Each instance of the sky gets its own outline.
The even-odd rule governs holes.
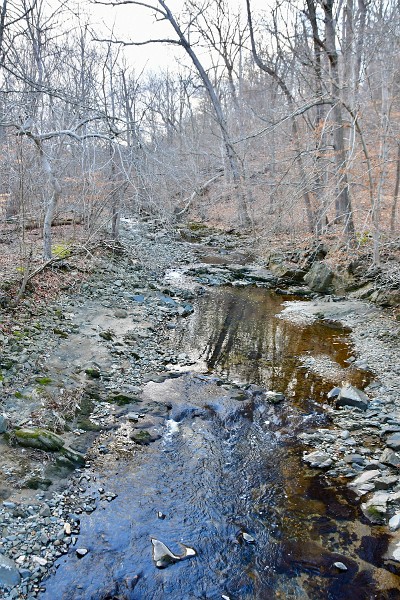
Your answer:
[[[169,23],[156,21],[155,12],[143,7],[126,4],[119,6],[106,6],[102,4],[97,4],[95,0],[82,0],[76,3],[76,9],[83,18],[86,13],[97,31],[101,32],[100,37],[111,38],[114,30],[114,37],[126,41],[142,41],[152,38],[170,38],[175,36]],[[183,60],[187,63],[184,51],[180,48],[163,44],[150,44],[143,46],[126,48],[125,53],[129,62],[139,71],[146,69],[153,71],[164,69],[173,69],[178,65],[178,60]],[[245,0],[228,0],[231,10],[240,9],[244,16],[246,11]],[[184,4],[183,0],[168,0],[167,4],[174,14],[178,14]],[[268,0],[252,0],[251,4],[254,9],[263,9],[268,4]],[[157,6],[157,0],[148,0],[148,4]],[[72,7],[73,3],[66,2]]]

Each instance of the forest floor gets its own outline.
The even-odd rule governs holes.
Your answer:
[[[155,411],[140,415],[138,401],[145,382],[163,380],[171,367],[190,368],[190,358],[168,343],[171,332],[180,327],[184,330],[197,296],[208,286],[221,285],[250,265],[247,283],[262,282],[269,287],[279,287],[275,279],[267,273],[264,262],[254,255],[254,243],[247,237],[215,232],[191,243],[153,223],[141,224],[123,223],[122,245],[99,242],[74,254],[68,252],[29,283],[24,297],[17,307],[3,309],[0,322],[1,365],[0,370],[1,413],[0,421],[1,441],[0,509],[1,529],[0,581],[7,599],[38,597],[42,588],[41,582],[57,559],[77,542],[81,515],[92,513],[102,502],[112,502],[117,493],[103,484],[95,495],[87,489],[102,462],[132,456],[138,461],[146,452],[146,445],[159,436],[160,415]],[[373,381],[367,390],[371,403],[370,411],[355,414],[354,407],[336,411],[328,407],[337,429],[334,442],[323,429],[304,442],[328,458],[332,477],[344,475],[352,482],[362,473],[374,472],[379,484],[366,491],[389,490],[377,523],[393,513],[390,495],[398,492],[393,476],[397,477],[397,455],[381,462],[380,455],[389,448],[396,452],[397,446],[386,446],[389,437],[400,431],[400,384],[399,327],[396,307],[386,310],[365,302],[315,294],[311,301],[301,302],[289,300],[281,318],[300,321],[338,321],[350,327],[356,361],[361,369],[373,373]],[[191,271],[184,285],[178,284],[174,269],[183,270],[200,262],[202,273]],[[320,371],[327,366],[314,361],[308,368]],[[236,265],[236,271],[222,266],[226,261]],[[400,539],[393,537],[394,553]],[[17,292],[19,285],[13,284],[9,291]],[[6,580],[1,566],[7,564]],[[352,462],[346,456],[359,456]]]

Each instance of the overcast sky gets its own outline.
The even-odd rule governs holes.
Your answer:
[[[175,36],[171,26],[165,22],[157,22],[154,12],[146,8],[127,4],[116,7],[97,4],[92,0],[82,0],[76,4],[77,10],[82,16],[87,14],[95,29],[106,37],[112,37],[110,32],[114,31],[114,37],[128,41],[142,41],[152,38],[170,38]],[[126,55],[137,71],[146,68],[153,70],[175,68],[180,57],[187,62],[184,51],[176,47],[163,44],[149,44],[145,46],[126,48]],[[245,0],[229,0],[229,5],[233,11],[240,9],[244,17],[246,10]],[[184,4],[183,0],[169,0],[168,5],[174,14],[178,14]],[[268,0],[252,0],[252,8],[257,9],[263,9],[268,4]],[[148,3],[157,6],[157,0],[148,0]]]

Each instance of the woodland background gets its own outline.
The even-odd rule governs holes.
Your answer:
[[[282,241],[293,245],[325,239],[347,253],[361,249],[375,266],[389,259],[394,270],[398,254],[400,155],[400,4],[398,0],[278,0],[269,2],[263,11],[254,9],[250,0],[234,6],[227,0],[188,0],[172,11],[168,2],[125,2],[133,20],[138,11],[146,11],[168,26],[169,36],[158,41],[149,30],[140,41],[97,31],[88,17],[80,17],[69,2],[57,4],[43,0],[2,0],[0,19],[0,187],[1,259],[4,276],[17,268],[27,274],[39,251],[46,262],[69,246],[83,244],[105,228],[117,239],[120,214],[150,215],[165,226],[181,221],[201,221],[218,227],[248,232],[265,245]],[[163,71],[151,64],[139,72],[132,67],[126,52],[128,46],[143,54],[152,43],[177,47],[177,60]],[[110,23],[116,6],[110,6]]]

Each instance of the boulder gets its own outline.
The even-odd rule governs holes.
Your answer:
[[[20,446],[35,448],[42,450],[49,451],[59,451],[64,445],[64,440],[59,436],[50,431],[40,428],[21,428],[14,431],[15,438]]]
[[[331,290],[331,285],[333,280],[334,274],[330,267],[326,263],[321,261],[316,261],[312,266],[309,272],[304,276],[304,280],[311,289],[316,292],[325,293],[329,293]]]
[[[15,562],[4,555],[0,553],[0,585],[7,587],[12,587],[20,583],[21,579],[17,566]]]
[[[183,551],[181,555],[176,555],[162,542],[154,538],[151,538],[153,549],[153,559],[157,568],[164,568],[171,564],[175,563],[179,561],[192,556],[196,556],[196,552],[194,549],[184,545],[185,544],[179,544]]]
[[[346,384],[341,390],[337,398],[336,403],[336,407],[347,406],[353,406],[365,411],[368,408],[369,400],[366,394],[362,391],[352,385]]]
[[[34,448],[50,452],[60,452],[71,464],[71,466],[84,465],[85,459],[82,454],[66,446],[64,440],[59,436],[48,430],[40,428],[22,428],[14,430],[15,437],[19,445],[26,447]]]
[[[372,481],[381,475],[381,472],[378,470],[368,470],[359,475],[358,477],[348,484],[348,487],[354,491],[358,496],[362,496],[375,488],[375,485],[371,485]]]

